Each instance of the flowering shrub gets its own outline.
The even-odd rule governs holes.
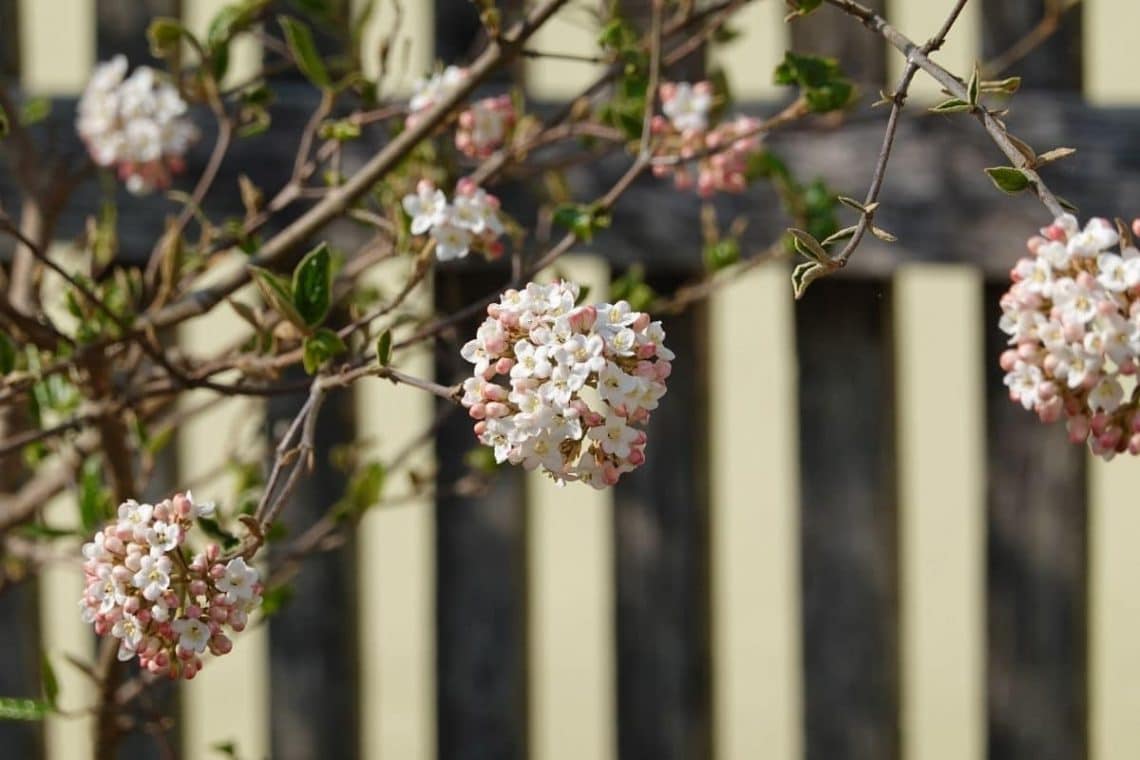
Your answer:
[[[466,68],[451,65],[439,72],[434,73],[417,81],[413,88],[413,93],[409,103],[409,113],[405,121],[407,128],[415,125],[421,115],[454,92],[468,78],[468,72]]]
[[[192,679],[203,665],[200,657],[207,649],[216,656],[230,652],[233,644],[225,629],[240,633],[247,624],[249,614],[261,604],[259,574],[239,556],[223,564],[217,544],[207,544],[203,552],[191,555],[185,543],[197,517],[212,517],[213,505],[194,502],[189,491],[153,505],[128,501],[119,506],[117,520],[95,534],[93,541],[83,546],[86,588],[80,603],[84,621],[92,624],[96,634],[118,638],[118,660],[136,658],[150,673]]]
[[[749,157],[760,148],[760,122],[750,117],[740,116],[711,128],[709,122],[713,96],[711,83],[702,81],[695,84],[686,82],[661,84],[659,90],[664,116],[655,116],[652,122],[652,131],[660,140],[657,155],[678,157],[679,163],[655,163],[654,172],[657,177],[672,176],[675,186],[681,190],[695,186],[700,197],[709,197],[718,192],[740,193],[744,191]]]
[[[521,465],[528,470],[541,467],[558,481],[581,480],[596,488],[608,487],[644,461],[645,432],[634,427],[645,423],[665,392],[674,354],[664,346],[664,330],[648,314],[632,310],[626,301],[576,307],[579,288],[572,283],[562,282],[546,285],[531,283],[522,291],[508,290],[498,303],[488,306],[488,316],[473,339],[464,345],[461,355],[474,365],[474,375],[464,382],[462,403],[476,421],[475,432],[481,442],[494,448],[496,461]],[[494,382],[501,375],[507,385]]]
[[[1036,412],[1044,423],[1066,418],[1070,440],[1076,443],[1088,442],[1094,453],[1108,460],[1121,451],[1140,455],[1140,406],[1134,377],[1140,364],[1140,252],[1105,219],[1093,218],[1082,231],[1073,215],[1064,215],[1028,241],[1030,256],[1019,260],[1011,273],[1013,284],[1000,300],[1003,312],[1000,325],[1013,347],[1000,356],[1011,399]],[[1140,219],[1132,226],[1140,231]],[[1120,243],[1119,254],[1112,249]]]
[[[456,147],[467,156],[474,158],[487,158],[497,149],[502,146],[510,130],[517,119],[515,107],[509,94],[479,100],[459,115],[455,138]]]
[[[130,192],[142,194],[170,186],[171,174],[182,171],[184,164],[182,157],[198,136],[197,128],[186,118],[187,105],[173,85],[161,79],[153,69],[141,65],[126,79],[127,59],[119,54],[108,62],[98,65],[78,104],[77,129],[95,163],[104,167],[113,167]]]
[[[403,197],[402,206],[411,219],[410,230],[413,235],[429,234],[434,243],[436,256],[441,262],[465,257],[472,248],[492,259],[502,255],[503,246],[499,239],[504,229],[499,213],[500,203],[498,198],[488,193],[468,179],[458,181],[453,201],[449,202],[445,194],[429,180],[421,180],[417,185],[417,192]]]

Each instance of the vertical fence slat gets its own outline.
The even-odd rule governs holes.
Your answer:
[[[1140,733],[1135,726],[1140,709],[1140,598],[1136,592],[1136,580],[1140,565],[1136,543],[1140,535],[1140,512],[1134,507],[1140,487],[1140,463],[1128,457],[1119,457],[1110,463],[1091,457],[1089,470],[1090,492],[1089,514],[1090,612],[1090,754],[1092,760],[1129,760],[1140,756]]]
[[[985,756],[984,641],[984,429],[981,279],[971,268],[921,265],[899,269],[894,280],[895,349],[898,410],[902,754],[908,760],[981,760]]]
[[[731,25],[741,36],[726,43],[712,44],[709,49],[710,64],[724,69],[735,98],[739,101],[761,101],[778,99],[785,89],[774,84],[774,70],[782,60],[788,45],[787,34],[788,25],[782,21],[787,8],[783,4],[764,1],[747,5],[734,15]]]
[[[598,52],[597,39],[599,28],[597,16],[598,4],[569,3],[533,35],[528,47],[537,51],[552,53],[568,53],[576,55],[592,55]],[[524,62],[525,78],[529,95],[538,100],[558,101],[576,96],[600,75],[602,67],[597,64],[551,58],[529,58]]]
[[[968,2],[940,50],[932,54],[932,58],[953,73],[961,77],[968,77],[981,53],[981,11],[979,2]],[[939,30],[953,6],[953,2],[943,2],[931,0],[892,0],[889,7],[891,23],[917,44],[922,44]],[[941,86],[924,72],[920,71],[913,81],[909,94],[920,100],[934,100],[941,97]],[[888,85],[894,87],[906,64],[903,56],[893,49],[888,52]]]
[[[809,16],[793,20],[790,25],[792,48],[798,52],[835,57],[839,60],[845,73],[858,83],[874,88],[886,83],[890,55],[894,55],[878,36],[866,33],[850,17],[833,7],[824,5]],[[886,4],[885,0],[869,0],[863,4],[881,14]]]
[[[81,712],[96,703],[97,697],[92,681],[67,661],[68,656],[75,657],[79,662],[95,663],[94,638],[89,625],[82,622],[77,606],[84,589],[83,578],[78,559],[70,561],[63,560],[46,565],[39,575],[41,645],[59,679],[60,689],[60,705],[63,710],[80,712],[79,717],[51,714],[45,720],[45,756],[47,760],[82,760],[93,757],[94,722],[90,716]],[[77,513],[74,493],[68,491],[52,499],[44,510],[44,522],[52,528],[76,528]],[[53,551],[65,554],[70,546],[72,556],[78,557],[78,545],[74,542],[57,541],[52,544]]]
[[[430,494],[396,506],[374,508],[364,515],[357,534],[360,612],[359,655],[361,666],[362,757],[367,759],[412,758],[430,760],[436,756],[435,690],[435,580],[434,507]],[[388,462],[432,428],[433,398],[419,390],[378,380],[366,380],[355,385],[357,434],[364,445],[362,455]],[[419,348],[407,356],[396,354],[396,364],[414,376],[431,377],[433,361],[427,352]],[[370,282],[388,292],[405,280],[407,266],[399,260],[387,268],[374,268]],[[430,474],[433,460],[430,443],[424,443],[408,459],[407,470]],[[404,472],[387,476],[386,494],[400,493],[408,478]],[[429,308],[430,294],[421,288],[410,299],[410,306]]]
[[[710,751],[708,630],[707,495],[703,453],[691,443],[705,440],[705,313],[698,307],[678,316],[663,318],[667,345],[679,358],[668,381],[668,392],[649,422],[645,464],[622,478],[615,488],[618,642],[618,727],[619,757],[670,760],[707,757]],[[675,278],[650,278],[649,283],[661,292],[672,292],[679,283]]]
[[[897,615],[895,516],[891,372],[888,345],[891,293],[886,284],[837,280],[818,282],[797,307],[797,347],[800,377],[799,385],[804,653],[806,757],[810,760],[890,760],[898,756]]]
[[[1008,760],[1078,760],[1086,756],[1086,501],[1084,448],[1069,444],[1062,425],[1045,426],[1032,414],[1009,400],[998,358],[1008,337],[997,328],[1000,314],[999,300],[1003,285],[986,288],[986,311],[988,547],[988,756]]]
[[[0,656],[0,696],[34,698],[40,695],[38,668],[41,645],[39,637],[37,592],[39,581],[33,578],[17,580],[0,592],[0,641],[4,642],[4,650]],[[37,723],[29,721],[0,721],[0,745],[15,758],[39,758],[41,747],[41,728]],[[0,562],[9,563],[9,558],[0,551]]]
[[[215,744],[233,742],[240,757],[262,758],[270,755],[268,659],[268,629],[255,614],[247,629],[235,637],[233,651],[222,658],[206,657],[202,671],[182,688],[183,751],[188,758],[216,758]],[[196,499],[215,500],[225,515],[233,508],[233,486],[226,468],[231,462],[257,456],[263,445],[264,403],[258,399],[228,399],[186,420],[179,428],[176,444],[180,490],[192,486]],[[183,323],[178,330],[178,343],[189,356],[199,357],[229,346],[246,336],[248,325],[224,304],[205,316]],[[209,391],[193,391],[182,400],[189,408],[213,397]],[[218,276],[229,266],[215,269]],[[240,300],[249,300],[238,291]]]
[[[358,756],[357,731],[358,721],[356,637],[354,546],[346,544],[333,551],[318,551],[303,559],[298,573],[288,581],[291,593],[288,603],[269,620],[269,678],[271,682],[269,713],[272,756],[275,760],[305,760],[322,756],[351,760]],[[315,429],[314,469],[299,481],[277,522],[286,529],[285,538],[270,549],[275,557],[289,552],[291,542],[329,513],[345,492],[346,476],[329,461],[333,451],[353,439],[352,391],[342,391],[325,399]],[[270,467],[277,435],[290,422],[307,398],[307,391],[294,395],[272,397],[266,406],[270,437],[266,464]],[[303,382],[307,375],[297,366],[283,375],[283,379]]]
[[[713,662],[713,742],[718,760],[797,760],[802,757],[802,703],[799,583],[799,497],[796,446],[794,322],[788,271],[781,265],[766,265],[713,295],[709,304],[710,378],[720,378],[720,385],[710,397],[710,541]]]
[[[21,50],[22,46],[20,39],[21,26],[19,22],[19,0],[0,0],[0,80],[19,75]]]
[[[435,53],[432,37],[433,19],[433,3],[428,0],[399,3],[401,11],[399,31],[392,43],[388,66],[381,84],[381,93],[387,96],[399,96],[409,94],[413,82],[430,70]],[[373,3],[372,14],[364,30],[361,43],[365,76],[373,80],[381,75],[380,48],[392,34],[393,26],[397,20],[396,5],[388,2]],[[360,14],[368,4],[368,0],[353,0],[352,6],[354,14]]]
[[[247,81],[260,70],[262,53],[261,46],[252,36],[247,34],[241,36],[231,44],[229,62],[224,81],[228,84]],[[205,35],[213,19],[222,9],[231,4],[230,0],[181,0],[184,24],[191,32],[200,37]]]
[[[1059,28],[1022,58],[1017,60],[1010,59],[1008,68],[1002,76],[1017,75],[1023,78],[1022,89],[1038,88],[1043,89],[1079,91],[1083,88],[1084,58],[1082,47],[1082,19],[1084,3],[1078,3],[1066,11],[1061,20]],[[981,0],[981,13],[985,21],[981,28],[984,57],[988,63],[1006,55],[1034,31],[1045,15],[1046,7],[1055,4],[1049,0]]]
[[[439,755],[442,760],[521,760],[527,753],[525,567],[525,498],[523,473],[518,467],[501,467],[485,491],[473,493],[456,490],[468,472],[464,455],[477,445],[470,418],[445,401],[450,412],[436,436],[439,460],[436,535],[439,718]],[[437,277],[437,303],[446,314],[485,295],[506,280],[503,272],[451,271]],[[458,345],[448,342],[437,353],[436,373],[441,382],[454,383],[469,374],[471,366],[459,357]],[[460,325],[455,333],[460,344],[473,336],[480,319]]]
[[[1140,78],[1126,74],[1134,68],[1135,30],[1140,27],[1140,3],[1103,1],[1082,4],[1085,74],[1085,93],[1090,100],[1103,105],[1123,105],[1140,103]]]
[[[94,2],[67,2],[63,0],[20,0],[18,13],[21,41],[21,81],[25,89],[38,95],[61,95],[76,94],[82,90],[92,70],[95,51]]]
[[[575,760],[582,758],[609,760],[615,756],[614,673],[613,541],[612,492],[599,491],[578,482],[560,487],[538,470],[528,474],[528,594],[529,638],[530,756],[538,760]],[[609,269],[602,258],[562,257],[556,267],[564,278],[590,288],[590,301],[598,301],[609,287]]]

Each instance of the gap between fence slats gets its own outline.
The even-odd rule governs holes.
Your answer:
[[[235,637],[233,652],[222,658],[207,657],[204,669],[182,688],[184,752],[188,758],[205,760],[217,757],[216,745],[233,742],[239,757],[268,758],[270,749],[269,720],[268,628],[255,613],[245,631]],[[215,500],[222,515],[231,515],[236,491],[228,465],[257,460],[264,452],[264,402],[258,399],[236,398],[226,400],[182,422],[176,437],[180,490],[192,487],[196,501]],[[181,324],[177,340],[184,353],[197,359],[232,345],[248,334],[248,325],[225,304],[204,316]],[[209,391],[192,391],[179,400],[189,409],[214,396]],[[229,266],[219,265],[212,273],[220,277]],[[248,288],[234,297],[249,302]],[[226,264],[241,265],[236,257]],[[224,375],[214,380],[225,381]]]
[[[538,760],[613,759],[616,750],[614,649],[615,644],[612,492],[573,482],[560,487],[540,471],[533,471],[527,478],[528,501],[527,512],[529,652],[530,756]],[[555,266],[563,278],[590,288],[588,302],[603,302],[609,285],[609,268],[601,257],[562,257]]]
[[[1120,457],[1108,464],[1090,455],[1089,480],[1089,574],[1089,594],[1090,640],[1089,644],[1090,758],[1094,760],[1130,760],[1140,756],[1140,736],[1136,723],[1140,708],[1140,599],[1135,589],[1140,563],[1137,542],[1140,538],[1140,512],[1137,508],[1136,496],[1140,491],[1140,463],[1127,456]]]
[[[710,542],[713,655],[713,744],[718,760],[798,760],[803,754],[799,576],[799,494],[796,452],[797,422],[793,307],[787,269],[780,264],[763,266],[715,294],[710,301],[710,375],[719,384],[710,398]]]
[[[361,757],[365,760],[431,760],[436,754],[435,507],[430,493],[398,505],[375,507],[364,515],[357,534],[361,706]],[[419,437],[430,433],[434,412],[433,398],[419,390],[378,379],[366,379],[355,385],[357,436],[363,445],[361,462],[377,456],[385,465]],[[400,471],[387,474],[384,495],[393,497],[409,491],[409,471],[430,478],[434,466],[431,439],[416,449]],[[400,259],[371,270],[368,281],[389,299],[407,278],[407,261]],[[395,364],[412,375],[431,378],[432,358],[422,347],[394,356]],[[407,307],[425,312],[431,307],[430,284],[421,286],[410,299]],[[396,339],[407,330],[396,330]]]
[[[895,348],[898,415],[901,668],[901,718],[902,756],[908,760],[981,760],[985,756],[984,643],[985,506],[983,461],[984,431],[981,305],[982,285],[978,270],[962,267],[920,265],[903,267],[895,276]]]
[[[18,11],[21,40],[21,83],[27,91],[36,95],[71,95],[81,92],[92,70],[95,51],[95,3],[91,0],[80,2],[73,0],[20,0]]]

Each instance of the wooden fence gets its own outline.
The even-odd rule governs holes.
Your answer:
[[[649,435],[648,461],[614,490],[559,489],[517,470],[503,471],[485,495],[454,496],[472,438],[461,415],[446,416],[433,442],[416,450],[411,466],[436,471],[441,497],[370,512],[353,544],[308,561],[291,604],[186,687],[158,694],[182,716],[174,740],[188,758],[219,757],[215,745],[233,741],[241,758],[495,759],[942,760],[1133,760],[1140,756],[1140,550],[1140,466],[1129,460],[1103,465],[1007,400],[998,367],[997,303],[1006,271],[1044,212],[1028,200],[998,197],[980,171],[1001,159],[969,119],[925,116],[917,109],[901,130],[879,221],[902,239],[892,247],[871,240],[856,255],[850,273],[818,283],[794,306],[783,266],[762,267],[666,325],[670,346],[681,358]],[[1048,174],[1061,193],[1091,213],[1132,216],[1140,207],[1140,86],[1131,57],[1140,8],[1133,0],[1089,0],[1066,14],[1061,31],[1018,66],[1030,91],[1015,99],[1010,126],[1038,148],[1075,145],[1079,156]],[[149,14],[178,14],[202,30],[220,0],[0,0],[0,67],[31,92],[55,96],[61,126],[94,61],[123,50],[143,62],[142,30]],[[75,609],[81,583],[76,564],[63,562],[0,596],[0,695],[35,695],[39,650],[57,664],[66,708],[85,704],[91,688],[62,658],[92,656],[94,643]],[[762,0],[742,11],[740,41],[717,55],[747,108],[767,114],[785,94],[770,86],[770,72],[788,45],[842,54],[867,92],[888,86],[901,68],[874,37],[826,12],[794,28],[781,24],[782,3]],[[673,286],[698,273],[697,203],[647,180],[619,204],[612,233],[573,255],[564,270],[602,292],[610,274],[641,258],[658,286]],[[234,445],[254,451],[301,400],[232,401],[180,429],[170,481],[226,499],[230,487],[215,475]],[[390,458],[443,412],[422,394],[378,382],[362,384],[325,411],[322,446],[359,437]],[[881,134],[882,114],[863,108],[844,129],[773,137],[773,145],[804,177],[821,174],[852,195],[864,188]],[[959,73],[1021,39],[1041,16],[1042,0],[975,0],[940,58]],[[403,0],[411,72],[468,55],[477,29],[463,0]],[[65,760],[89,758],[88,720],[53,717],[44,726],[0,722],[0,756]],[[417,303],[454,308],[498,285],[501,273],[444,269]],[[535,101],[566,98],[589,80],[589,67],[564,62],[528,63],[524,75]],[[313,522],[337,496],[341,479],[323,463],[286,514],[293,531]],[[582,51],[594,37],[578,1],[533,43],[537,49]],[[884,11],[914,39],[935,30],[950,0],[891,0]],[[774,196],[761,190],[722,205],[722,213],[748,213],[757,248],[781,229]],[[161,221],[162,201],[152,199],[123,212],[126,252],[143,252]],[[187,352],[204,351],[242,328],[220,312],[189,325],[176,336]],[[434,353],[400,358],[415,370],[450,382],[461,371],[454,344],[443,342]],[[604,161],[574,178],[585,197],[620,169]],[[70,526],[75,510],[65,498],[44,508],[48,524]],[[160,757],[156,743],[144,735],[129,741],[124,757]],[[238,56],[236,77],[259,59],[252,47]],[[305,105],[284,100],[276,115],[282,124]],[[935,87],[920,78],[915,97],[934,97]],[[244,149],[273,157],[263,140]]]

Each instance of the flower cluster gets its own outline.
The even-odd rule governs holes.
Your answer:
[[[249,614],[261,604],[259,574],[240,557],[222,563],[220,547],[209,543],[204,551],[191,557],[184,545],[195,518],[212,516],[212,504],[195,504],[189,491],[153,505],[127,501],[118,508],[118,519],[97,533],[83,548],[86,588],[80,603],[84,621],[92,624],[97,635],[112,635],[119,640],[118,658],[125,661],[137,656],[142,666],[152,673],[192,679],[203,665],[199,656],[208,649],[214,656],[229,653],[233,644],[224,627],[238,633],[246,627]]]
[[[441,72],[437,72],[416,82],[413,88],[413,93],[409,103],[409,113],[405,122],[407,127],[413,126],[424,112],[430,109],[456,91],[466,80],[468,76],[467,68],[448,66]]]
[[[1105,219],[1094,218],[1081,230],[1075,217],[1065,214],[1028,241],[1029,256],[1019,260],[1011,273],[1012,287],[1002,296],[1000,328],[1009,335],[1010,348],[1000,357],[1011,399],[1036,412],[1044,423],[1066,418],[1070,440],[1077,444],[1088,441],[1092,452],[1108,460],[1120,452],[1140,453],[1140,405],[1134,377],[1140,364],[1140,252]],[[1133,230],[1140,235],[1140,220],[1133,223]],[[1120,253],[1112,250],[1120,243]]]
[[[503,246],[500,240],[504,227],[499,213],[500,205],[499,199],[480,188],[466,177],[458,182],[453,200],[449,202],[445,194],[429,180],[421,180],[417,185],[417,192],[403,197],[402,206],[411,219],[410,230],[413,235],[430,234],[435,244],[436,257],[442,262],[464,257],[474,248],[492,260],[502,254]]]
[[[504,143],[517,118],[515,107],[509,94],[479,100],[459,115],[455,138],[456,148],[469,157],[482,159],[489,156]]]
[[[545,468],[557,481],[580,480],[600,489],[613,484],[644,461],[645,432],[635,426],[645,423],[665,392],[674,354],[665,347],[663,326],[642,312],[633,311],[627,302],[575,306],[579,291],[572,283],[562,282],[547,285],[531,283],[523,291],[509,290],[488,309],[488,317],[478,329],[477,336],[463,347],[462,356],[474,365],[474,375],[464,382],[462,403],[476,421],[475,432],[481,442],[494,448],[496,461],[522,465],[525,469]]]
[[[180,172],[184,167],[183,156],[198,136],[198,130],[186,116],[187,105],[173,85],[160,79],[153,69],[142,66],[126,78],[127,59],[119,55],[97,67],[78,104],[77,130],[95,163],[104,167],[115,167],[130,193],[141,194],[170,186],[172,173]]]
[[[745,189],[748,160],[760,147],[760,121],[744,116],[710,127],[710,113],[713,100],[712,86],[709,82],[687,83],[663,83],[659,89],[664,115],[655,116],[651,124],[652,133],[658,140],[657,156],[671,160],[654,163],[653,170],[657,177],[672,176],[677,189],[687,189],[694,186],[702,197],[709,197],[717,192],[740,193]]]

